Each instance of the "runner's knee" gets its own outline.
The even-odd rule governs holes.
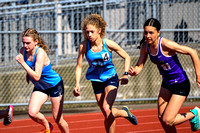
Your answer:
[[[32,118],[36,118],[36,117],[38,113],[39,112],[37,112],[33,110],[29,110],[29,117]]]
[[[176,118],[175,118],[166,117],[162,118],[162,120],[166,125],[170,126],[174,126],[176,121]]]
[[[106,116],[104,117],[109,117],[109,116],[111,112],[110,106],[108,105],[104,105],[103,108],[104,111]]]
[[[58,119],[55,119],[56,124],[61,126],[64,125],[66,126],[66,124],[68,128],[68,125],[66,121],[62,118]]]

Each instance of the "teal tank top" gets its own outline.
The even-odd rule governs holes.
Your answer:
[[[112,54],[108,49],[104,38],[103,40],[103,47],[102,51],[98,52],[93,52],[91,49],[90,41],[87,42],[87,47],[86,56],[87,62],[88,60],[89,67],[86,73],[86,79],[93,81],[104,82],[111,78],[117,74],[115,68],[114,64],[112,62]]]
[[[48,64],[50,65],[44,66],[43,67],[41,77],[39,81],[37,81],[33,80],[29,75],[29,78],[33,84],[34,84],[35,88],[45,90],[53,87],[57,85],[61,80],[61,79],[60,75],[53,70],[51,66],[51,63]],[[39,46],[36,50],[35,55],[34,53],[34,58],[32,62],[28,61],[26,56],[26,52],[24,49],[24,59],[28,66],[33,70],[35,70],[36,56],[37,52],[39,48]]]

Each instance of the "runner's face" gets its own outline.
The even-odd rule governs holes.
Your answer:
[[[33,41],[33,38],[32,37],[28,37],[26,36],[22,38],[23,47],[24,47],[27,52],[31,51],[36,47],[37,41]]]
[[[100,31],[97,27],[96,29],[96,26],[89,24],[86,26],[86,32],[88,39],[92,42],[96,41],[100,36]]]
[[[144,30],[144,34],[145,40],[146,40],[148,44],[155,44],[153,43],[157,42],[158,37],[159,39],[160,31],[156,31],[158,30],[154,27],[150,26],[145,26]]]

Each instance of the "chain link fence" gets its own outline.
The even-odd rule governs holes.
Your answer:
[[[143,24],[145,20],[151,17],[157,18],[161,23],[161,36],[177,42],[182,45],[186,45],[195,49],[199,52],[200,42],[200,0],[102,0],[91,0],[87,1],[83,0],[51,1],[43,0],[36,3],[30,0],[20,4],[18,0],[10,0],[15,4],[6,3],[0,10],[0,96],[0,106],[3,107],[12,104],[16,106],[28,105],[29,100],[33,87],[32,83],[27,84],[25,80],[26,73],[18,64],[15,60],[15,56],[19,53],[19,49],[22,47],[21,36],[21,32],[27,28],[35,28],[47,44],[50,49],[49,55],[54,70],[60,74],[63,79],[65,88],[65,104],[85,104],[84,106],[89,106],[85,103],[95,103],[95,99],[92,88],[91,83],[85,79],[85,74],[88,67],[87,61],[84,59],[82,72],[81,87],[81,96],[74,98],[72,91],[74,87],[75,79],[74,74],[75,70],[78,46],[83,39],[81,31],[81,22],[86,15],[93,13],[99,14],[103,16],[107,23],[106,33],[106,37],[116,42],[124,49],[128,52],[131,57],[131,65],[135,65],[138,59],[140,50],[138,49],[139,43],[143,35]],[[116,102],[128,102],[139,101],[148,102],[157,99],[161,83],[161,77],[155,65],[148,59],[141,73],[136,77],[130,77],[128,85],[119,87]],[[195,72],[191,58],[186,55],[178,55],[182,65],[188,75],[191,82],[191,91],[188,99],[199,99],[200,92],[196,84]],[[117,54],[113,53],[113,60],[119,77],[123,75],[124,61]],[[46,104],[50,103],[48,100]]]

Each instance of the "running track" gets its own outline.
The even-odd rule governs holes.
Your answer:
[[[137,117],[138,121],[138,125],[133,125],[127,120],[123,118],[117,118],[116,121],[116,132],[114,133],[164,133],[164,132],[157,117],[157,109],[146,109],[144,110],[131,110],[132,113]],[[86,113],[67,115],[64,116],[64,119],[68,122],[70,130],[70,133],[105,133],[103,115],[99,112],[97,113]],[[21,119],[19,120],[15,120],[8,126],[4,126],[2,122],[0,122],[0,133],[40,133],[43,128],[43,127],[29,119]],[[190,126],[189,121],[188,121],[176,126],[177,130],[178,133],[192,133]],[[51,116],[46,118],[54,125],[54,128],[53,133],[60,133],[60,132],[57,126],[53,120]],[[188,106],[186,107],[182,107],[180,111],[181,113],[187,112],[191,109],[195,107],[193,106]],[[195,133],[197,132],[192,132]]]

